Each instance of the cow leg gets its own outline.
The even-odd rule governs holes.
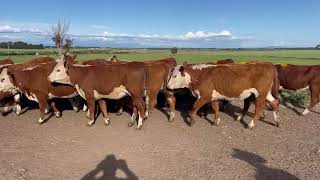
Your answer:
[[[133,101],[134,105],[137,109],[139,117],[138,122],[137,129],[139,130],[141,129],[143,124],[143,120],[145,119],[145,105],[143,100],[142,97],[137,97],[133,96],[132,99],[133,97]]]
[[[174,96],[172,95],[166,95],[166,100],[168,104],[169,108],[168,106],[169,116],[169,122],[173,122],[175,118],[175,108],[176,100]]]
[[[242,121],[245,115],[247,114],[248,110],[250,107],[252,100],[250,97],[245,99],[244,100],[244,107],[241,114],[235,119],[238,121]]]
[[[104,119],[104,123],[105,125],[109,125],[110,123],[110,119],[107,112],[107,104],[105,100],[101,99],[99,100],[98,101],[99,105],[101,110],[103,114]]]
[[[45,108],[45,114],[48,114],[50,111],[51,110],[49,104],[47,104]]]
[[[16,115],[20,115],[22,107],[21,109],[21,107],[20,103],[21,99],[21,95],[20,94],[16,94],[14,97],[14,103],[13,103]]]
[[[216,101],[212,101],[211,104],[213,110],[214,110],[215,115],[214,119],[215,117],[214,121],[214,123],[217,127],[218,126],[220,121],[219,108],[219,102],[217,99]]]
[[[57,118],[61,117],[62,114],[61,113],[57,108],[56,105],[54,101],[51,101],[50,106],[54,113]]]
[[[123,104],[124,99],[119,99],[117,103],[119,107],[118,111],[117,111],[116,115],[119,116],[121,115],[123,111],[123,107],[124,103]]]
[[[78,99],[73,98],[69,98],[68,100],[72,106],[74,111],[75,112],[79,112],[79,107],[78,109],[79,104],[77,100]]]
[[[195,117],[197,113],[198,110],[205,104],[206,104],[206,101],[202,98],[198,99],[197,99],[194,104],[190,113],[190,127],[194,125],[195,123]]]
[[[315,86],[316,85],[311,85],[310,89],[311,95],[311,101],[310,105],[306,108],[302,114],[303,115],[304,115],[308,114],[311,110],[319,101],[320,91],[319,87]]]
[[[42,98],[38,96],[37,96],[39,104],[40,112],[40,117],[38,121],[39,124],[42,124],[43,123],[45,119],[44,118],[45,114],[45,110],[48,104],[47,100],[48,99],[44,97]]]
[[[134,124],[135,119],[136,121],[136,117],[138,113],[137,112],[137,108],[133,105],[132,113],[131,118],[131,120],[128,124],[129,127],[132,127]]]
[[[86,104],[84,102],[82,111],[84,112],[88,110],[88,108]]]
[[[90,96],[86,94],[88,107],[89,116],[89,120],[87,124],[87,126],[92,126],[95,122],[95,117],[94,119],[95,111],[95,100],[93,96]]]
[[[257,96],[255,103],[255,113],[253,118],[247,126],[248,129],[252,129],[255,125],[255,123],[258,119],[259,120],[260,115],[263,110],[265,106],[265,98],[260,98],[263,97],[267,97],[262,95],[258,97]]]

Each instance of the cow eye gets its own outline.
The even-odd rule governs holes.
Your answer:
[[[58,69],[57,72],[60,72],[62,70]]]
[[[3,83],[5,79],[3,77],[1,80],[2,84]]]

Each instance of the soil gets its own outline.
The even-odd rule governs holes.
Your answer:
[[[71,110],[65,110],[61,118],[53,117],[40,126],[36,122],[39,116],[39,109],[28,110],[24,114],[17,116],[12,113],[5,117],[0,117],[0,179],[69,179],[160,179],[164,180],[175,179],[187,180],[204,179],[320,179],[320,109],[318,105],[314,111],[305,116],[298,115],[293,111],[282,106],[280,113],[283,122],[279,128],[273,126],[272,112],[267,112],[265,119],[256,123],[256,127],[251,130],[246,129],[243,123],[234,121],[234,113],[239,114],[243,103],[237,102],[227,105],[225,112],[221,113],[220,127],[212,126],[210,122],[213,118],[212,114],[207,115],[209,120],[198,117],[194,127],[189,127],[184,119],[185,113],[177,111],[175,121],[171,123],[167,121],[166,115],[159,110],[154,110],[150,116],[145,122],[141,131],[127,125],[130,119],[130,115],[126,113],[116,117],[116,113],[110,113],[111,122],[109,126],[105,126],[101,114],[92,128],[85,125],[87,121],[85,112],[76,113]],[[247,124],[252,117],[246,116],[244,120]],[[303,108],[296,111],[302,112]],[[250,112],[254,112],[251,107]]]

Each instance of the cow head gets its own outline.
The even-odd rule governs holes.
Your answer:
[[[0,91],[5,92],[12,92],[16,90],[17,89],[15,85],[11,82],[14,82],[14,75],[9,72],[7,68],[5,68],[1,71],[0,76]]]
[[[186,72],[186,67],[187,63],[185,63],[182,65],[177,66],[173,69],[172,70],[169,75],[167,86],[170,90],[171,89],[188,88],[189,87],[191,82],[191,78],[190,74]]]
[[[64,58],[59,60],[51,73],[48,77],[49,81],[59,83],[67,84],[71,84],[68,67],[69,65],[69,63],[67,63],[67,59]],[[65,55],[64,57],[66,57]]]

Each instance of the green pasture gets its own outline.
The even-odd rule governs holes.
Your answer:
[[[86,60],[98,58],[107,58],[111,57],[113,53],[117,55],[120,60],[138,60],[136,61],[148,60],[172,57],[176,58],[179,63],[186,61],[191,63],[212,62],[217,61],[215,60],[230,58],[236,60],[237,62],[257,60],[258,61],[266,61],[274,63],[295,64],[320,64],[320,50],[179,50],[176,55],[172,55],[169,49],[163,50],[155,50],[133,49],[97,49],[93,50],[89,49],[72,49],[73,53],[77,55],[77,59],[82,60]],[[9,51],[12,53],[9,57],[17,63],[20,63],[36,56],[37,53],[40,56],[46,56],[57,57],[56,51],[51,49],[37,50],[20,50],[14,49]],[[0,49],[0,60],[8,57],[6,49]]]

